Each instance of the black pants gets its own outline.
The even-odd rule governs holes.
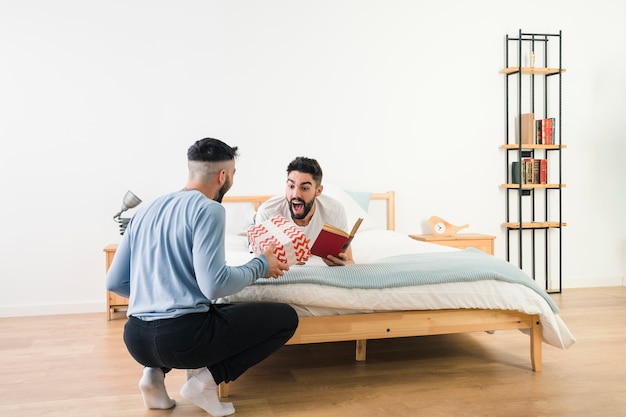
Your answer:
[[[151,321],[144,321],[131,316],[125,325],[124,332],[124,340],[129,352],[137,362],[148,367],[161,368],[166,373],[173,368],[182,369],[192,369],[207,367],[217,383],[233,381],[251,367],[260,362],[285,344],[295,332],[298,324],[297,314],[290,305],[278,303],[243,303],[239,304],[215,304],[207,313],[193,313],[176,318]]]

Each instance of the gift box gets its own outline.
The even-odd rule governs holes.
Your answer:
[[[257,256],[263,252],[272,242],[275,246],[274,255],[281,261],[286,263],[290,266],[308,260],[310,256],[310,249],[309,245],[310,241],[302,231],[292,222],[279,214],[266,221],[254,226],[248,230],[248,237],[253,253]]]

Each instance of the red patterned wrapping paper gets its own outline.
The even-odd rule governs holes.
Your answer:
[[[254,226],[248,230],[248,238],[254,254],[257,256],[263,252],[272,242],[275,246],[274,255],[281,261],[286,263],[290,266],[308,260],[310,256],[310,249],[309,245],[310,241],[302,231],[293,223],[288,220],[283,216],[277,215],[266,221]]]

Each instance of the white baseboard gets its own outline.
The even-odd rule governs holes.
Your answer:
[[[0,306],[0,317],[11,317],[30,316],[51,315],[89,313],[102,313],[104,318],[106,311],[106,305],[102,302],[92,302],[90,303],[54,304],[42,305],[26,305]]]
[[[615,276],[613,277],[596,277],[592,279],[584,278],[576,279],[576,277],[563,277],[563,288],[583,288],[602,287],[625,286],[626,284],[624,277]]]

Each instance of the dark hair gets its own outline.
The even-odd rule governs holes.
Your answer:
[[[305,157],[297,157],[292,161],[290,162],[287,168],[288,175],[292,171],[296,171],[310,174],[316,183],[316,185],[320,185],[322,180],[323,174],[321,167],[318,162],[314,159]]]
[[[189,161],[218,162],[232,160],[238,156],[238,146],[232,147],[217,139],[211,138],[205,138],[197,141],[188,149],[187,156]]]

